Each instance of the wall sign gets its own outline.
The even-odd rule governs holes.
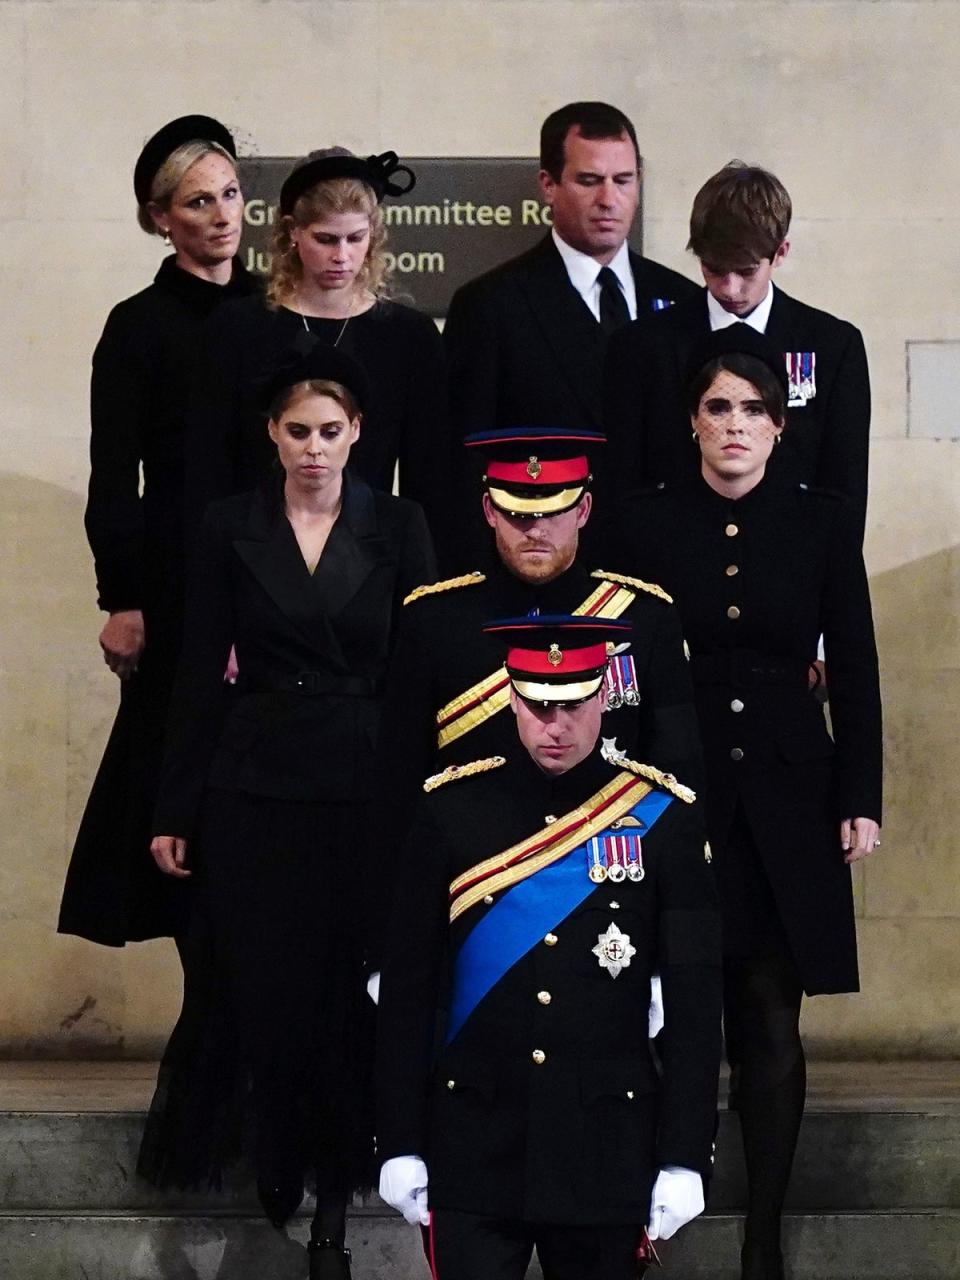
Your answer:
[[[402,158],[417,174],[417,186],[408,198],[384,201],[394,295],[435,317],[445,316],[452,295],[460,285],[533,246],[550,228],[550,209],[539,200],[537,158]],[[259,157],[241,159],[241,180],[247,202],[242,257],[247,268],[262,275],[269,266],[269,249],[280,187],[296,160],[289,158]],[[630,236],[631,247],[641,251],[641,208]]]

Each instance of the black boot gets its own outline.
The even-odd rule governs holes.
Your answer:
[[[351,1280],[351,1272],[350,1268],[351,1252],[329,1237],[315,1240],[311,1239],[307,1246],[309,1258],[309,1280]]]
[[[741,1251],[741,1280],[784,1280],[784,1265],[779,1243],[771,1239],[763,1240],[746,1239]]]

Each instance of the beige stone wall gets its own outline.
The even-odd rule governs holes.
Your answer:
[[[292,155],[336,140],[359,150],[391,146],[406,154],[531,154],[542,115],[566,99],[601,96],[622,105],[636,120],[647,162],[646,243],[650,255],[693,274],[683,250],[689,201],[705,176],[734,155],[768,164],[785,179],[795,200],[794,249],[781,274],[787,290],[856,321],[865,333],[875,389],[871,503],[867,537],[886,693],[889,798],[882,853],[857,877],[864,993],[810,1002],[807,1027],[814,1047],[826,1054],[940,1054],[960,1051],[960,879],[956,867],[960,700],[958,444],[907,437],[906,341],[960,338],[958,174],[954,122],[960,115],[960,5],[948,1],[803,3],[790,0],[375,2],[164,0],[8,0],[0,6],[0,229],[6,282],[0,346],[0,734],[3,764],[0,826],[0,1054],[155,1054],[176,1012],[180,982],[171,944],[160,942],[113,952],[53,933],[61,881],[76,825],[113,713],[117,687],[99,660],[92,571],[81,524],[85,480],[88,359],[109,306],[147,282],[160,255],[133,224],[129,173],[140,143],[165,117],[205,109],[240,127],[252,151]],[[958,430],[956,405],[944,404],[944,435]]]

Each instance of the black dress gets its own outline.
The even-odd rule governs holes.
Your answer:
[[[858,976],[850,868],[843,861],[838,824],[846,817],[881,818],[882,762],[881,711],[877,659],[867,579],[860,548],[859,512],[840,495],[782,482],[769,475],[737,502],[723,497],[702,481],[675,494],[663,487],[635,497],[628,508],[637,561],[675,596],[688,645],[707,773],[706,809],[724,915],[725,949],[732,956],[766,944],[772,932],[782,930],[807,994],[857,990]],[[831,734],[808,679],[822,633],[829,668]]]
[[[183,932],[185,892],[158,872],[148,851],[150,830],[169,696],[179,654],[183,616],[183,550],[182,519],[185,417],[200,331],[209,315],[226,301],[258,292],[258,285],[236,259],[230,284],[221,287],[180,269],[172,256],[163,262],[152,285],[113,308],[94,354],[91,393],[91,474],[85,524],[95,562],[100,607],[107,612],[139,610],[144,614],[146,644],[136,673],[121,684],[120,708],[81,823],[67,876],[58,929],[110,945]]]
[[[359,439],[351,452],[351,470],[374,488],[391,493],[395,470],[399,467],[399,494],[421,504],[436,538],[445,504],[448,441],[443,351],[439,333],[431,318],[398,303],[379,300],[371,309],[345,321],[309,318],[305,322],[311,333],[355,358],[367,374],[370,392]],[[270,309],[260,296],[240,301],[218,313],[205,332],[198,380],[190,411],[187,470],[187,528],[195,528],[208,502],[259,485],[276,453],[267,433],[261,388],[295,341],[305,336],[304,316],[285,308]]]
[[[312,576],[308,571],[283,508],[280,477],[260,489],[213,504],[204,519],[190,581],[184,649],[172,706],[168,747],[153,830],[186,837],[196,896],[190,940],[198,981],[187,990],[182,1014],[163,1062],[141,1154],[140,1172],[159,1185],[217,1182],[224,1163],[236,1153],[247,1088],[251,1086],[258,1176],[267,1185],[285,1185],[312,1173],[321,1189],[344,1192],[363,1180],[370,1155],[363,1118],[367,1039],[373,1007],[364,992],[364,923],[369,855],[362,845],[360,820],[369,795],[381,684],[403,594],[434,567],[424,516],[415,504],[381,494],[347,475],[342,510]],[[234,642],[241,674],[235,692],[225,700],[221,673]]]

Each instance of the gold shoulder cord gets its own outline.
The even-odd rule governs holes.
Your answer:
[[[451,765],[441,772],[427,778],[422,785],[425,792],[430,792],[450,782],[479,774],[500,767],[506,763],[505,758],[501,756],[495,756],[459,765]]]
[[[637,578],[608,571],[598,570],[591,573],[591,577],[631,587],[656,596],[668,603],[673,603],[673,598],[659,585],[646,582]]]
[[[615,762],[617,766],[638,776],[653,782],[685,803],[690,804],[696,800],[696,793],[690,788],[678,782],[672,774],[666,773],[652,766],[631,760],[624,757],[617,757]]]
[[[404,599],[403,604],[408,605],[426,596],[481,583],[485,580],[485,575],[477,570],[468,574],[430,584],[420,586],[411,591]]]

